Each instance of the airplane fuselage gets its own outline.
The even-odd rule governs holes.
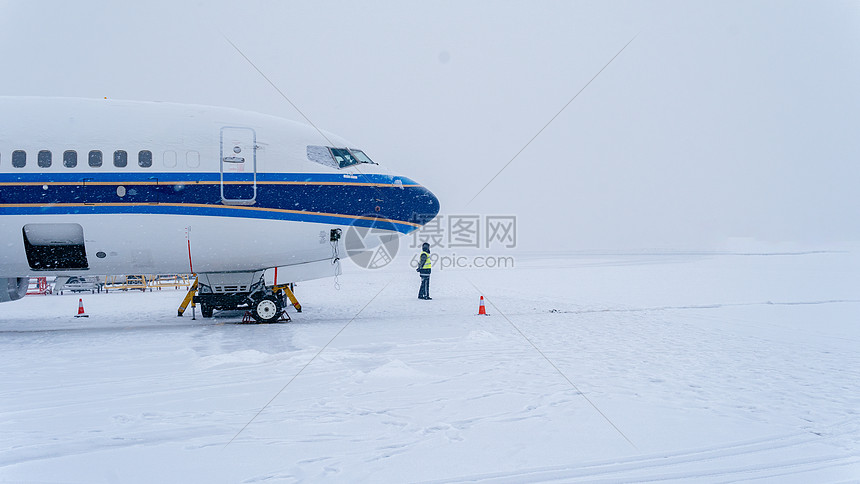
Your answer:
[[[0,97],[0,238],[0,278],[32,275],[198,273],[252,272],[282,266],[285,279],[295,281],[333,275],[330,230],[350,226],[373,227],[401,234],[412,232],[439,211],[438,201],[429,191],[408,178],[384,174],[376,163],[360,161],[340,149],[355,148],[336,136],[280,118],[226,108],[170,104],[97,100]]]

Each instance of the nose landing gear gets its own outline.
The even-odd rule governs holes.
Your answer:
[[[301,306],[292,291],[292,284],[281,285],[270,287],[265,285],[262,271],[251,274],[200,274],[200,278],[195,282],[179,309],[178,316],[182,315],[189,302],[200,305],[203,318],[211,318],[215,309],[224,310],[247,309],[242,322],[274,323],[279,322],[287,322],[291,320],[285,310],[288,298],[297,311],[301,313]]]

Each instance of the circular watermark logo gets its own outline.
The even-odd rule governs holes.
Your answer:
[[[385,220],[376,220],[373,227],[365,227],[353,225],[348,227],[344,238],[344,244],[348,257],[358,266],[368,269],[379,269],[389,264],[398,253],[400,234],[396,230],[393,224]]]

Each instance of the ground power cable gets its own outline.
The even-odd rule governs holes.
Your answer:
[[[300,375],[359,315],[381,294],[394,279],[392,278],[332,337],[292,378],[246,423],[230,440],[224,447],[225,448],[231,444],[276,398]]]
[[[542,356],[569,384],[573,389],[587,401],[593,409],[616,430],[618,434],[622,436],[637,452],[639,449],[603,411],[601,411],[591,399],[575,385],[573,381],[564,374],[560,369],[531,339],[526,336],[521,329],[498,308],[488,297],[484,296],[485,301],[499,314]],[[479,294],[484,294],[472,281],[466,278],[466,281],[470,283]]]

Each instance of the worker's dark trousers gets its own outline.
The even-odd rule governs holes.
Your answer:
[[[421,284],[418,296],[420,298],[429,298],[430,274],[421,274]]]

